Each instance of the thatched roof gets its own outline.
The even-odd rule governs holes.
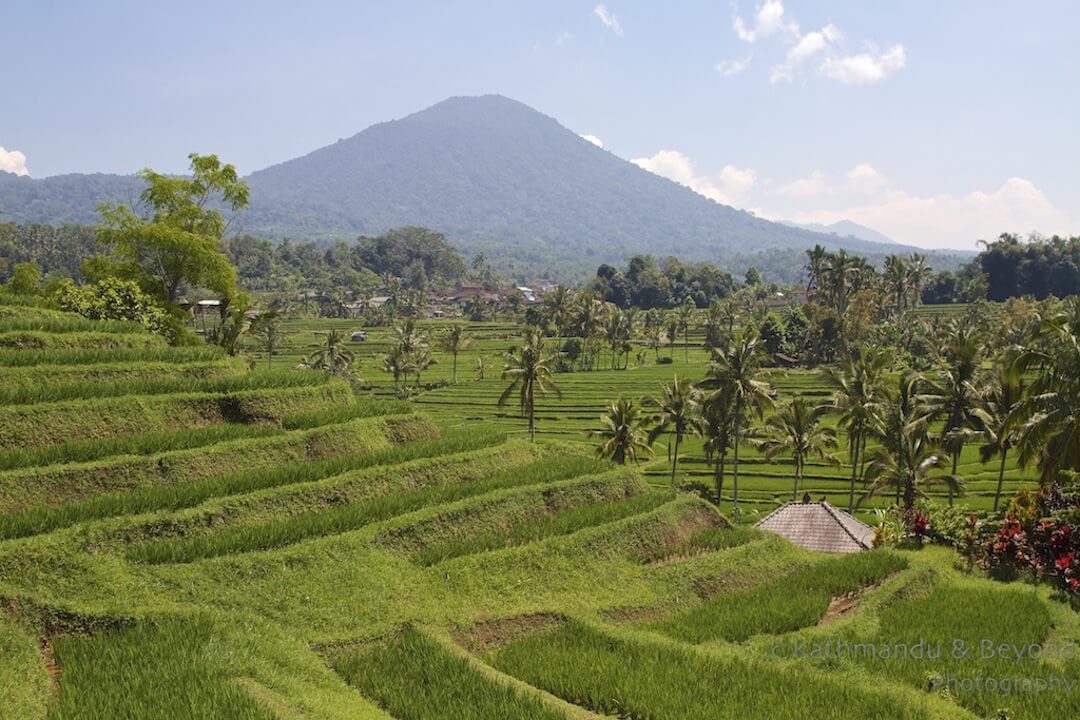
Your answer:
[[[824,501],[804,503],[789,502],[781,506],[757,523],[756,527],[778,534],[794,544],[815,551],[835,553],[852,553],[871,548],[873,544],[874,529],[847,513]]]

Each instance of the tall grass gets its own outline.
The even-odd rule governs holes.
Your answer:
[[[51,365],[87,365],[111,363],[148,362],[196,362],[220,359],[227,356],[220,347],[207,345],[188,347],[158,347],[135,349],[51,349],[45,350],[0,348],[0,367],[21,367],[46,364]]]
[[[408,627],[393,638],[377,645],[346,654],[333,662],[334,668],[348,682],[387,710],[398,720],[565,720],[565,716],[549,708],[535,695],[529,696],[482,674],[465,659],[453,655],[435,641]]]
[[[498,473],[481,480],[458,484],[437,484],[409,491],[386,486],[383,490],[388,493],[319,511],[307,512],[262,523],[232,526],[207,534],[153,541],[134,546],[126,553],[129,560],[153,564],[193,562],[202,559],[237,553],[266,550],[285,546],[310,538],[343,533],[366,525],[427,507],[503,488],[523,486],[575,477],[596,468],[596,461],[586,458],[569,457],[545,459]]]
[[[388,400],[359,397],[351,404],[331,406],[314,412],[293,415],[282,418],[282,427],[288,430],[309,429],[326,425],[345,423],[352,420],[390,414],[405,414],[413,412],[415,406],[405,401]]]
[[[183,483],[154,486],[101,495],[83,501],[50,507],[37,507],[0,516],[0,539],[9,539],[43,533],[85,521],[158,510],[177,510],[194,506],[211,498],[249,492],[256,490],[315,481],[344,473],[382,465],[394,465],[411,460],[467,451],[495,445],[504,441],[505,437],[478,429],[450,432],[440,439],[411,443],[376,452],[350,455],[284,467],[279,467]]]
[[[720,639],[735,642],[763,633],[779,634],[815,624],[826,611],[832,598],[869,585],[906,566],[906,560],[896,554],[883,551],[874,551],[832,558],[762,585],[718,596],[698,606],[655,623],[652,628],[677,639],[693,643]]]
[[[23,316],[15,315],[0,316],[0,333],[20,331],[34,331],[54,333],[90,332],[137,334],[147,332],[146,328],[137,322],[129,321],[91,320],[77,315],[57,313],[56,315],[46,316],[29,313]]]
[[[220,424],[205,427],[171,431],[158,431],[118,437],[72,441],[60,444],[37,447],[0,449],[0,471],[24,468],[88,462],[114,456],[158,454],[169,451],[189,449],[240,439],[265,437],[282,433],[282,428],[264,425]]]
[[[162,336],[143,333],[130,333],[86,331],[54,333],[29,330],[20,331],[0,332],[0,347],[9,348],[42,350],[49,349],[93,349],[100,350],[123,349],[137,349],[165,347],[165,341]]]
[[[529,519],[505,529],[495,528],[462,538],[428,545],[412,556],[415,561],[428,566],[462,556],[535,542],[550,537],[569,534],[586,527],[591,527],[650,511],[673,499],[673,493],[659,491],[645,493],[606,503],[581,505],[564,509],[558,512]]]
[[[707,656],[674,644],[615,635],[572,621],[552,631],[541,632],[513,642],[492,655],[495,668],[598,713],[636,720],[745,720],[749,718],[774,718],[786,720],[851,720],[855,718],[886,718],[912,720],[927,718],[925,711],[898,704],[869,687],[853,686],[848,679],[821,677],[809,678],[806,673],[786,672],[762,662],[730,656]]]
[[[333,377],[326,373],[297,370],[273,370],[233,376],[203,378],[193,377],[176,377],[105,380],[96,379],[67,382],[0,387],[0,405],[23,405],[79,399],[113,397],[129,395],[150,395],[192,393],[221,393],[270,388],[313,386],[327,383]]]
[[[209,650],[213,629],[211,622],[198,618],[144,622],[127,629],[86,636],[71,635],[59,638],[52,648],[62,671],[62,680],[48,716],[49,720],[104,720],[164,718],[171,720],[207,720],[211,718],[234,720],[273,720],[274,716],[244,693],[215,663],[215,654]]]

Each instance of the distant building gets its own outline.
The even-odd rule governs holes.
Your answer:
[[[870,526],[824,501],[811,502],[808,495],[804,497],[802,502],[789,502],[779,507],[756,524],[757,528],[780,535],[794,544],[810,550],[829,553],[853,553],[873,548],[874,530]]]

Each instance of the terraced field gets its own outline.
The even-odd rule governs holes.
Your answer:
[[[632,361],[626,370],[599,369],[589,372],[562,373],[554,376],[563,397],[552,394],[538,396],[537,431],[541,438],[584,442],[588,431],[599,427],[598,420],[607,403],[619,397],[637,398],[658,394],[661,382],[671,382],[673,377],[700,379],[707,373],[708,354],[702,347],[703,335],[691,332],[689,349],[680,342],[673,348],[662,348],[659,355],[673,358],[672,364],[658,365],[651,350],[646,365],[639,367]],[[458,384],[424,392],[415,398],[415,406],[444,426],[462,428],[482,423],[502,433],[524,437],[528,431],[513,402],[500,409],[496,402],[505,385],[501,379],[502,353],[515,344],[518,328],[508,323],[473,323],[468,327],[477,342],[458,358]],[[768,512],[791,496],[791,460],[769,463],[753,448],[745,444],[740,449],[740,502],[754,517]],[[958,469],[967,486],[960,502],[974,510],[991,509],[997,480],[997,465],[980,463],[976,447],[965,447]],[[340,320],[309,320],[287,322],[288,345],[273,362],[294,365],[316,348],[331,328],[348,332],[362,325]],[[387,328],[368,328],[369,341],[351,344],[363,378],[371,384],[377,397],[391,397],[391,379],[379,369],[379,356],[390,349],[391,333]],[[811,459],[804,473],[806,492],[842,507],[847,507],[850,470]],[[772,371],[767,377],[783,399],[802,396],[822,403],[830,397],[816,370]],[[680,476],[713,486],[713,470],[706,465],[700,438],[689,438],[680,449]],[[656,459],[644,467],[647,477],[657,485],[668,485],[667,438],[660,438],[654,446]],[[1006,474],[1005,491],[1007,495],[1035,482],[1036,474],[1011,462]],[[450,382],[451,357],[436,351],[438,363],[422,375],[423,383]],[[865,501],[859,513],[866,520],[873,519],[873,508],[888,506],[889,497]],[[962,311],[963,305],[920,308],[924,314],[955,314]],[[434,321],[423,324],[433,339],[443,332],[447,322]],[[840,448],[835,454],[846,463],[846,434],[839,430]],[[477,380],[475,369],[477,359],[485,363],[485,379]],[[610,367],[610,360],[602,354],[598,366]],[[267,359],[256,352],[260,365]]]
[[[993,583],[958,572],[952,554],[936,548],[829,559],[728,521],[710,503],[667,488],[656,467],[624,469],[594,458],[582,436],[609,397],[648,392],[673,371],[701,372],[704,354],[691,352],[692,364],[561,375],[564,399],[544,403],[540,442],[526,442],[519,418],[494,406],[499,380],[472,381],[422,394],[414,404],[393,401],[379,377],[375,397],[360,397],[344,382],[307,370],[247,370],[211,351],[131,345],[102,350],[97,333],[130,335],[129,328],[84,329],[74,323],[38,331],[70,337],[0,353],[0,372],[20,377],[0,411],[0,718],[70,720],[117,718],[340,720],[667,718],[976,718],[1007,708],[1012,720],[1073,716],[1080,694],[1061,690],[1001,694],[932,686],[951,677],[1053,678],[1060,683],[1080,681],[1077,659],[819,657],[796,650],[832,641],[890,644],[987,640],[1016,645],[1080,641],[1080,619],[1041,588]],[[787,489],[782,466],[756,465],[752,489],[762,509]],[[507,326],[485,326],[473,357],[489,357],[510,343]],[[820,392],[809,374],[788,377],[791,391]],[[822,472],[821,492],[836,492],[842,480]],[[683,470],[704,473],[699,456],[691,456]],[[376,351],[385,334],[374,333],[369,347]],[[293,358],[306,351],[294,336]]]

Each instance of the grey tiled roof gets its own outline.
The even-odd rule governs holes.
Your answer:
[[[853,553],[873,547],[874,530],[863,522],[823,501],[805,503],[789,502],[781,506],[757,523],[755,527],[775,533],[800,546],[815,551],[835,553]]]

